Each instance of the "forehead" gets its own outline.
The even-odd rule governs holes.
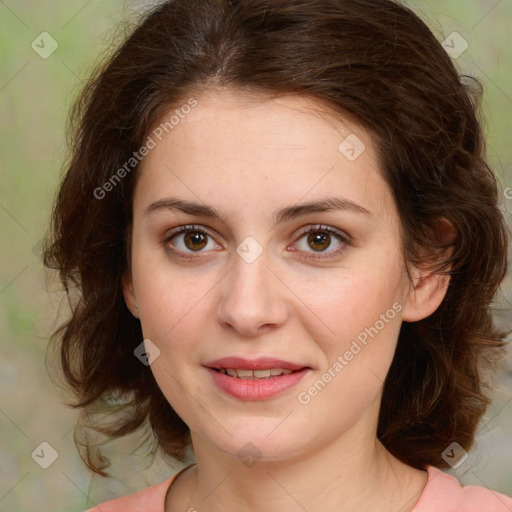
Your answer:
[[[213,90],[193,96],[197,104],[192,108],[184,109],[173,125],[165,124],[180,106],[175,106],[161,118],[159,137],[152,136],[156,144],[141,163],[134,205],[136,209],[167,194],[174,196],[178,194],[210,203],[217,201],[214,206],[220,208],[230,206],[225,201],[234,201],[249,208],[271,202],[281,204],[307,199],[313,200],[326,195],[340,194],[364,206],[371,205],[373,210],[389,208],[390,193],[379,171],[374,144],[369,133],[347,119],[335,114],[319,101],[308,96],[290,95],[274,98],[250,95],[230,90]]]
[[[252,153],[260,147],[262,152],[272,148],[289,152],[310,152],[314,145],[319,150],[327,150],[327,156],[334,154],[338,151],[338,143],[350,134],[363,135],[364,139],[369,139],[371,135],[358,126],[337,114],[315,98],[309,96],[290,94],[275,98],[253,93],[247,93],[231,89],[214,89],[195,96],[196,106],[179,119],[173,115],[176,124],[170,129],[165,123],[181,106],[173,107],[171,111],[162,116],[161,125],[166,132],[172,132],[174,137],[167,137],[169,145],[181,146],[185,143],[187,149],[205,150],[215,148],[217,154],[224,148],[228,148],[230,153],[241,153],[249,147]],[[187,103],[183,100],[182,107]]]

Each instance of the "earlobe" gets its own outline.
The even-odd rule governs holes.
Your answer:
[[[122,289],[125,303],[127,307],[135,318],[140,318],[135,296],[133,284],[134,283],[127,269],[122,277]]]

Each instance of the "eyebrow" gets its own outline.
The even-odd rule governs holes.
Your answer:
[[[284,207],[273,214],[274,225],[302,216],[312,213],[331,211],[348,211],[360,214],[369,215],[373,215],[370,211],[348,199],[340,197],[330,197],[319,200]],[[220,220],[226,224],[226,218],[216,209],[207,205],[194,202],[173,197],[168,197],[156,201],[152,203],[145,209],[144,217],[158,211],[175,209],[191,215],[206,217]]]

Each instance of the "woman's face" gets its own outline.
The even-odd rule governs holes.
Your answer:
[[[192,431],[192,438],[228,455],[242,456],[248,449],[267,459],[289,459],[320,447],[350,430],[374,437],[384,379],[392,360],[401,321],[419,314],[411,300],[412,288],[406,274],[400,243],[400,222],[391,191],[379,173],[374,145],[366,132],[348,122],[337,121],[317,111],[323,107],[306,97],[290,96],[276,100],[253,102],[249,97],[211,91],[195,97],[197,104],[170,129],[154,131],[150,136],[156,144],[142,162],[133,203],[132,274],[126,277],[123,288],[128,307],[141,321],[144,337],[160,350],[150,367],[168,401]],[[244,368],[243,362],[214,362],[223,358],[243,358],[249,368],[262,370],[248,379],[223,374],[211,367]],[[289,367],[299,370],[269,377],[269,370]],[[261,358],[282,360],[257,364],[253,361]],[[194,225],[182,233],[176,233],[178,227]]]

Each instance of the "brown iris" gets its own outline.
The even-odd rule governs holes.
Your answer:
[[[324,245],[318,250],[323,250],[329,247],[330,241],[330,235],[325,232],[317,232],[313,233],[309,233],[307,240],[309,245],[310,243],[313,249],[314,249],[313,245],[320,244]]]
[[[185,244],[189,249],[194,250],[199,250],[203,249],[207,242],[207,237],[205,234],[198,231],[189,231],[184,236],[184,240]],[[186,242],[190,241],[191,243],[190,245]]]

